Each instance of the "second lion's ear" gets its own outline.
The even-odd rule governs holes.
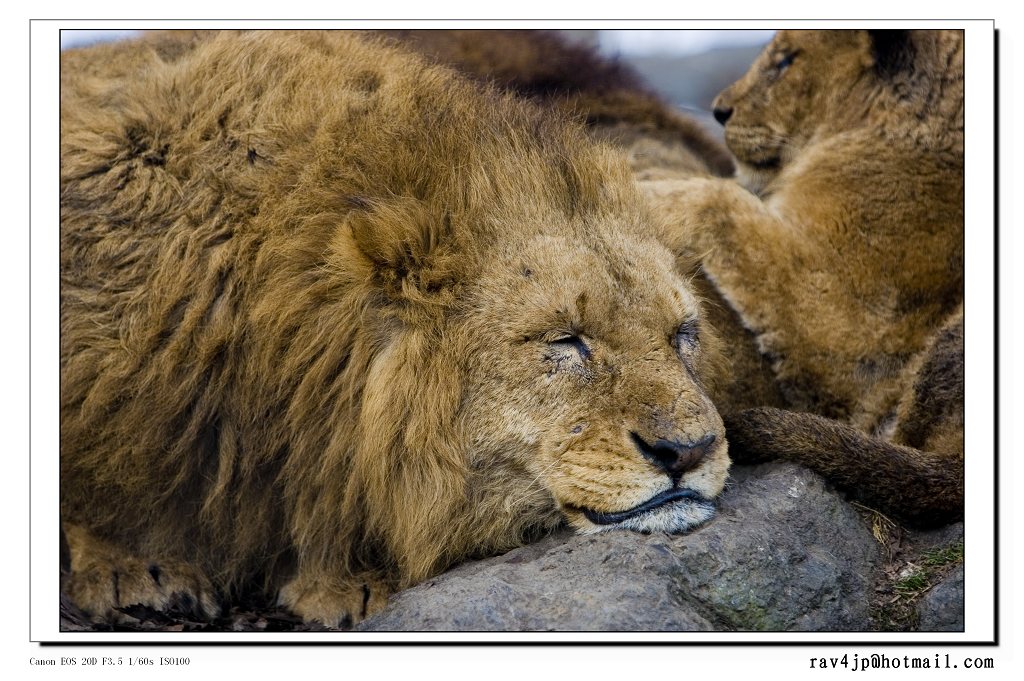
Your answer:
[[[875,68],[880,75],[889,77],[907,69],[913,64],[915,53],[911,30],[903,29],[888,29],[884,30],[867,30],[871,45],[871,50]]]
[[[350,210],[346,217],[352,240],[360,254],[372,263],[378,282],[384,286],[385,292],[393,296],[417,298],[435,295],[445,288],[455,273],[450,271],[455,260],[452,256],[453,239],[450,216],[430,210],[426,202],[410,197],[389,197],[385,199],[372,199],[354,197],[347,200]]]

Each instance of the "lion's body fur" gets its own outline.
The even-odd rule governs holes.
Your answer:
[[[626,64],[599,56],[591,47],[570,42],[555,32],[538,30],[399,30],[386,33],[395,40],[442,63],[451,65],[469,76],[498,86],[581,119],[593,136],[609,141],[624,149],[637,177],[663,177],[694,174],[728,176],[735,171],[729,152],[696,121],[672,108],[646,87],[639,75]]]
[[[63,520],[146,559],[187,562],[229,594],[255,585],[306,617],[334,623],[378,607],[385,593],[414,583],[463,558],[507,549],[562,520],[589,527],[576,507],[618,512],[661,490],[668,479],[635,451],[620,427],[646,438],[696,439],[717,431],[719,446],[683,481],[710,498],[720,491],[728,464],[720,420],[702,390],[721,379],[722,365],[712,328],[704,329],[700,351],[664,349],[666,335],[699,304],[675,273],[676,260],[650,237],[659,230],[619,157],[558,117],[377,42],[340,32],[254,33],[244,35],[160,34],[141,41],[63,53],[61,88],[61,494]],[[586,339],[587,351],[574,354],[551,332],[563,328]],[[622,482],[588,473],[612,459]],[[681,524],[707,517],[696,506]]]

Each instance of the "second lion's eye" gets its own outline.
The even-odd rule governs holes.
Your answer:
[[[548,341],[550,345],[574,350],[579,354],[582,359],[588,359],[591,355],[591,351],[585,342],[578,336],[569,334],[566,334],[555,337]]]
[[[681,352],[687,351],[695,347],[699,341],[699,324],[697,319],[690,319],[682,323],[678,328],[676,333],[675,342],[676,349]]]
[[[790,66],[793,62],[796,56],[796,52],[789,52],[791,53],[786,53],[777,61],[775,65],[777,70],[781,72]]]

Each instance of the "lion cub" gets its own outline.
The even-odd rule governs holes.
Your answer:
[[[780,385],[792,407],[848,423],[772,410],[750,411],[731,419],[730,439],[748,456],[787,455],[807,463],[903,518],[921,522],[947,521],[962,513],[963,157],[963,39],[961,31],[780,31],[743,78],[718,95],[714,115],[725,127],[725,138],[738,163],[737,181],[709,179],[652,183],[647,188],[705,256],[703,269],[757,337],[762,352],[771,360]],[[864,437],[865,433],[884,438],[901,447]]]

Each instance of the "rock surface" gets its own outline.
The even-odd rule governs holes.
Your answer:
[[[964,597],[964,565],[960,564],[922,598],[918,606],[919,620],[918,631],[945,632],[964,631],[964,615],[963,611]]]
[[[694,631],[856,631],[872,629],[868,605],[881,549],[860,515],[817,475],[790,463],[779,462],[735,470],[715,519],[687,536],[645,535],[615,531],[586,536],[558,535],[494,558],[468,563],[392,597],[389,606],[357,627],[367,631],[546,631]]]

